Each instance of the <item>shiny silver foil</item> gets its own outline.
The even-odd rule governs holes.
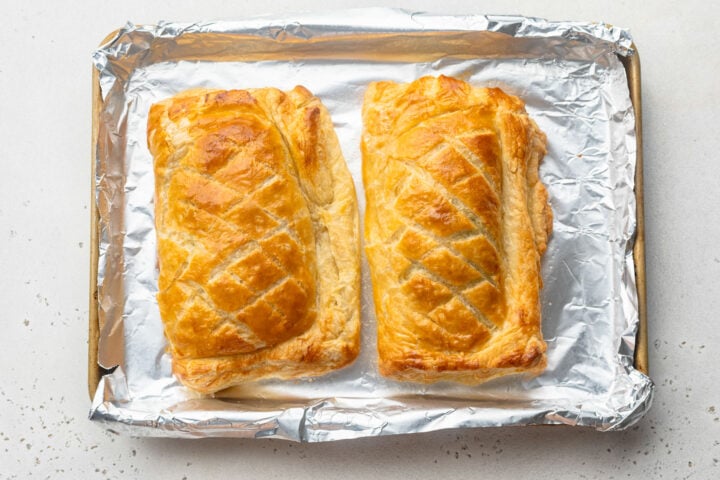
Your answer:
[[[625,30],[600,24],[557,22],[513,16],[440,16],[385,9],[371,9],[275,18],[258,18],[242,21],[124,27],[92,56],[100,78],[102,98],[96,159],[98,208],[100,212],[99,309],[102,327],[98,364],[115,370],[101,379],[89,416],[109,429],[137,435],[189,437],[272,437],[312,442],[463,427],[544,424],[570,424],[614,431],[634,424],[650,407],[653,385],[649,378],[632,368],[638,313],[632,251],[635,220],[634,178],[636,149],[635,120],[621,58],[633,54],[631,38]],[[479,86],[499,86],[525,100],[528,111],[548,137],[548,153],[541,167],[541,178],[548,187],[554,215],[554,230],[543,264],[543,332],[548,345],[548,369],[536,379],[503,378],[475,387],[445,383],[430,385],[394,382],[380,377],[376,369],[375,323],[367,265],[363,258],[363,331],[361,355],[352,366],[314,380],[267,381],[230,389],[210,398],[186,390],[173,376],[155,296],[157,282],[152,159],[146,145],[146,117],[150,104],[192,87],[238,89],[272,86],[287,90],[301,83],[321,99],[330,111],[364,211],[359,144],[362,96],[369,81],[380,80],[411,81],[423,75],[456,76]]]

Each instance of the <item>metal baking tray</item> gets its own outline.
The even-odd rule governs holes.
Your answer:
[[[630,98],[634,111],[635,118],[636,158],[634,180],[634,190],[636,202],[636,223],[633,248],[638,317],[637,335],[634,352],[634,367],[641,373],[648,375],[647,325],[646,302],[644,220],[642,128],[641,84],[640,59],[636,47],[633,43],[630,48],[635,52],[631,56],[618,55],[626,74]],[[90,300],[89,313],[88,386],[91,399],[96,396],[102,376],[111,372],[101,367],[98,362],[99,339],[104,326],[99,315],[98,266],[100,255],[100,216],[96,196],[96,162],[98,135],[102,112],[105,107],[101,90],[101,80],[97,68],[92,69],[92,135],[91,152],[92,184],[91,217]],[[110,34],[100,45],[105,45],[118,36],[119,30]],[[302,41],[303,37],[302,28],[298,28],[300,34],[293,38],[297,41]],[[348,43],[342,48],[349,48],[353,43]],[[253,52],[247,55],[258,55]],[[373,34],[366,34],[369,38]]]

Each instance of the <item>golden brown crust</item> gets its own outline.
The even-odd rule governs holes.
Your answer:
[[[271,377],[282,378],[317,376],[350,363],[357,355],[359,347],[359,240],[357,208],[353,182],[343,158],[328,112],[319,100],[301,86],[286,93],[270,88],[251,90],[191,90],[151,106],[148,123],[148,145],[154,157],[156,188],[155,206],[159,271],[157,299],[173,359],[173,371],[186,386],[207,394],[243,382]]]
[[[405,85],[382,81],[369,85],[363,108],[364,131],[362,139],[363,177],[366,193],[365,237],[378,323],[379,368],[382,374],[400,380],[428,382],[443,380],[476,383],[511,373],[537,374],[546,367],[545,346],[541,331],[540,292],[540,263],[552,225],[552,214],[547,201],[547,192],[538,177],[538,165],[545,153],[545,136],[527,115],[522,101],[495,88],[475,88],[458,79],[426,77]]]

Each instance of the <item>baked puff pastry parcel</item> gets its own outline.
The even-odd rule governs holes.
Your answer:
[[[475,88],[459,79],[425,77],[408,84],[381,82],[371,84],[366,94],[363,109],[364,130],[362,140],[363,174],[367,203],[365,222],[366,249],[371,271],[378,326],[379,369],[382,374],[399,380],[426,382],[447,380],[473,384],[511,373],[537,374],[546,367],[545,346],[541,331],[540,287],[540,262],[551,228],[552,216],[546,191],[538,177],[538,165],[545,153],[545,136],[527,115],[522,101],[496,88]]]
[[[151,106],[148,123],[148,144],[154,157],[155,207],[159,272],[157,298],[173,362],[173,371],[183,384],[205,394],[239,383],[273,377],[283,379],[321,375],[350,363],[359,351],[359,229],[355,191],[327,110],[316,97],[300,86],[287,93],[271,88],[248,90],[191,90]]]

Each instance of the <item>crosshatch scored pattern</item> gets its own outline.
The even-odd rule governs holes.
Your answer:
[[[539,335],[539,257],[545,249],[551,221],[546,191],[537,177],[537,166],[544,153],[545,137],[525,114],[523,102],[496,89],[474,89],[464,82],[446,77],[426,77],[408,85],[379,82],[371,86],[365,100],[364,169],[367,196],[366,233],[368,255],[371,263],[379,325],[380,368],[384,373],[403,378],[420,369],[428,380],[440,379],[441,371],[453,371],[454,379],[471,381],[518,369],[536,369],[543,364],[545,346]]]
[[[300,86],[287,94],[275,89],[220,91],[189,91],[152,107],[149,116],[149,144],[155,158],[157,238],[160,268],[158,302],[173,356],[173,370],[186,384],[200,391],[213,391],[230,384],[268,375],[283,377],[318,375],[352,361],[358,350],[359,309],[357,241],[357,210],[353,186],[333,132],[320,131],[332,125],[319,100]]]

